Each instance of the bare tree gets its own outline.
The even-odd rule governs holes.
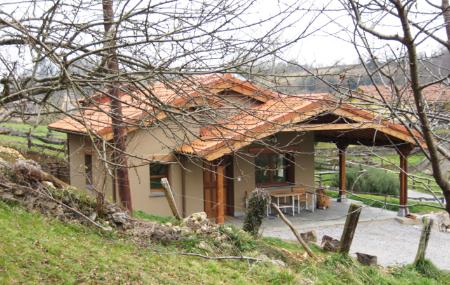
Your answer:
[[[155,88],[163,88],[189,99],[189,88],[201,88],[192,77],[213,73],[237,73],[250,75],[261,62],[308,35],[319,11],[310,10],[308,4],[295,1],[281,1],[265,14],[254,13],[264,3],[251,0],[246,1],[224,0],[179,1],[167,0],[156,1],[124,0],[117,1],[107,0],[97,2],[78,0],[67,3],[63,1],[35,0],[22,3],[10,2],[0,5],[0,67],[2,90],[0,98],[0,104],[9,116],[23,116],[23,109],[13,109],[13,103],[28,104],[39,107],[25,115],[47,115],[63,113],[79,123],[87,132],[110,174],[116,178],[121,201],[132,210],[127,171],[131,166],[127,161],[132,155],[126,151],[126,130],[135,128],[150,129],[149,121],[165,129],[166,135],[182,142],[197,135],[190,126],[222,125],[236,109],[246,111],[246,107],[234,102],[226,102],[228,107],[219,111],[210,106],[194,111],[185,106],[175,106],[155,95]],[[96,127],[110,123],[113,133],[112,142],[97,132]],[[296,25],[300,18],[306,23],[283,41],[281,34]],[[56,103],[55,97],[65,97],[71,102],[72,110],[66,110]],[[124,112],[132,110],[142,112],[142,117],[132,119]],[[98,121],[86,121],[84,114],[98,113]],[[205,94],[207,101],[216,94]],[[180,129],[184,130],[182,136],[175,132]],[[169,120],[162,120],[162,112]]]
[[[391,0],[389,1],[342,1],[343,6],[352,17],[354,25],[354,30],[347,29],[363,63],[365,69],[374,84],[378,97],[378,102],[388,110],[394,118],[410,130],[411,134],[415,131],[419,131],[425,142],[426,146],[423,150],[431,163],[434,178],[441,189],[447,202],[446,210],[450,213],[450,184],[445,175],[446,169],[442,168],[440,163],[441,157],[449,161],[448,140],[435,132],[433,122],[442,121],[448,124],[448,113],[438,114],[433,113],[425,95],[427,88],[441,86],[448,89],[449,70],[441,69],[437,72],[431,68],[426,56],[418,54],[418,50],[424,45],[432,43],[450,50],[450,43],[449,33],[450,29],[448,1],[442,1],[441,5],[435,5],[429,2]],[[370,69],[363,61],[369,57],[376,68]],[[382,78],[382,84],[375,84],[375,77]],[[404,102],[401,106],[394,102]],[[385,87],[390,91],[387,93]]]

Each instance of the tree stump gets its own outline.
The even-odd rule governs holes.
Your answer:
[[[358,253],[358,252],[356,253],[358,262],[359,262],[364,265],[372,266],[373,265],[377,265],[377,256],[369,255],[370,254]]]

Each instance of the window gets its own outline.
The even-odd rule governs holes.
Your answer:
[[[155,163],[151,163],[150,166],[150,187],[151,195],[157,195],[155,196],[164,195],[164,191],[163,187],[161,183],[161,178],[168,178],[169,169],[169,165],[167,164]]]
[[[85,154],[84,159],[85,174],[85,178],[86,188],[90,190],[91,190],[94,188],[93,183],[93,170],[92,155],[90,154]]]
[[[293,157],[290,155],[271,153],[265,153],[257,155],[255,162],[256,171],[255,176],[256,183],[258,186],[263,185],[281,185],[294,182],[293,174],[294,170]]]

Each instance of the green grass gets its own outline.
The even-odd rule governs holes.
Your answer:
[[[29,149],[27,145],[28,141],[27,138],[7,135],[0,135],[0,145],[11,147],[20,151],[25,152],[30,151],[44,154],[52,156],[56,156],[60,157],[64,156],[63,145],[57,145],[45,143],[40,141],[36,139],[32,139],[32,143],[43,146],[49,146],[61,149],[61,151],[50,150],[39,147],[34,146]],[[46,136],[49,131],[47,125],[38,125],[36,126],[25,123],[6,122],[1,124],[2,127],[13,129],[17,131],[28,133],[31,128],[31,134],[37,136]],[[66,134],[59,132],[52,131],[53,138],[66,139]]]
[[[160,216],[149,214],[145,212],[138,210],[140,211],[134,211],[133,214],[134,217],[139,219],[151,221],[161,223],[170,223],[174,224],[178,222],[177,221],[174,217],[170,216]]]
[[[385,207],[385,197],[377,195],[365,194],[355,194],[347,193],[347,197],[353,200],[360,201],[367,205],[378,208],[385,208],[389,210],[394,211],[398,211],[399,207],[399,199],[394,197],[386,197],[387,206]],[[441,206],[437,203],[431,202],[411,202],[408,203],[410,212],[413,213],[422,214],[444,210],[435,208]],[[327,195],[333,198],[338,198],[338,191],[326,191]]]
[[[29,212],[18,206],[13,206],[0,202],[0,227],[2,231],[0,237],[0,284],[179,284],[450,284],[449,274],[430,267],[421,267],[422,274],[413,266],[401,267],[389,270],[362,266],[352,259],[338,255],[322,253],[316,246],[312,249],[320,256],[320,261],[287,259],[288,268],[279,267],[270,263],[251,263],[243,261],[210,261],[198,258],[174,254],[177,249],[172,246],[165,247],[159,244],[154,244],[149,248],[139,247],[118,234],[105,234],[91,228],[75,224],[67,224]],[[296,243],[273,238],[262,238],[256,243],[256,247],[250,249],[245,255],[266,253],[283,249],[303,257],[303,249]],[[429,274],[429,268],[433,269],[433,274]]]

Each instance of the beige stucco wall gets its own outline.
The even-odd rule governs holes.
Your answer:
[[[186,192],[186,213],[187,215],[204,210],[203,193],[203,168],[201,160],[186,158],[184,165],[185,182]]]
[[[95,189],[104,193],[108,199],[112,200],[112,178],[103,161],[99,158],[98,153],[103,150],[94,148],[90,139],[86,136],[71,134],[68,135],[70,173],[70,181],[71,185],[79,189],[86,189],[85,168],[85,154],[92,154],[93,172],[93,182]],[[92,193],[92,191],[87,190],[88,193]]]
[[[172,214],[165,196],[159,196],[151,195],[150,188],[150,172],[148,159],[153,155],[162,155],[169,154],[173,151],[174,147],[180,143],[183,138],[183,131],[173,126],[171,130],[156,127],[149,129],[140,130],[130,133],[128,137],[127,151],[130,155],[128,163],[130,167],[129,174],[131,193],[133,205],[134,209],[157,215],[168,216]],[[181,212],[182,202],[182,167],[176,163],[169,164],[169,181],[171,185],[178,208]]]
[[[234,180],[234,191],[235,215],[238,216],[244,214],[245,210],[245,199],[247,194],[255,189],[255,157],[252,155],[246,154],[244,149],[235,154],[233,164]]]
[[[172,129],[169,136],[163,129],[157,127],[147,130],[139,130],[132,133],[128,136],[127,151],[133,156],[129,158],[129,176],[134,210],[141,210],[145,212],[164,216],[172,215],[165,196],[152,196],[150,190],[150,180],[149,167],[147,159],[154,155],[170,154],[175,145],[179,144],[182,137],[182,130],[176,131]],[[182,211],[182,182],[184,174],[185,183],[186,215],[203,210],[203,172],[201,160],[184,158],[183,165],[175,163],[169,166],[169,178],[178,208]],[[107,198],[112,200],[112,179],[108,174],[105,167],[92,150],[92,145],[88,138],[77,135],[69,135],[70,165],[71,184],[81,189],[85,189],[84,164],[84,152],[93,152],[94,174],[94,183],[98,189],[106,189]],[[299,152],[295,157],[296,168],[295,173],[295,181],[297,185],[302,185],[308,189],[314,189],[314,137],[312,133],[299,134],[291,133],[282,133],[277,135],[279,145],[299,146]],[[234,155],[233,165],[234,183],[235,216],[244,213],[246,193],[255,189],[255,176],[254,155],[248,154],[245,147]]]

